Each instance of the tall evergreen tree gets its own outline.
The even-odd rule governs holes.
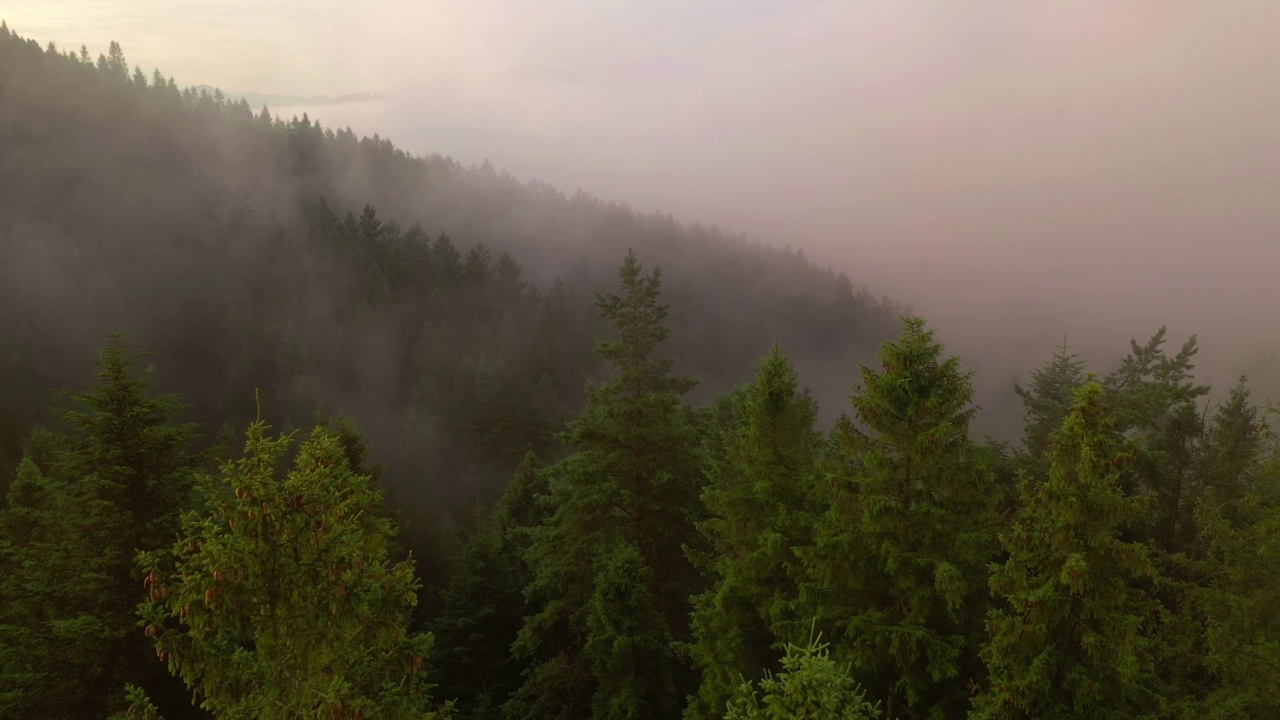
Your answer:
[[[151,396],[151,368],[138,372],[139,356],[128,355],[123,335],[112,335],[96,362],[96,385],[90,390],[69,395],[75,406],[60,413],[69,435],[56,441],[45,473],[28,461],[0,520],[5,560],[12,572],[5,578],[0,613],[0,655],[0,696],[15,716],[69,717],[101,716],[118,703],[120,688],[128,681],[167,695],[171,686],[151,670],[144,640],[137,634],[134,607],[143,595],[136,581],[135,555],[169,542],[178,525],[179,513],[188,500],[196,460],[189,452],[195,427],[173,422],[181,407],[175,395]]]
[[[831,629],[838,657],[847,658],[872,695],[884,699],[889,717],[952,718],[968,701],[968,688],[980,674],[975,641],[985,600],[986,565],[996,549],[995,483],[969,438],[972,388],[956,357],[941,360],[943,348],[920,317],[903,318],[902,337],[881,347],[882,372],[862,367],[862,389],[852,398],[858,419],[871,432],[864,434],[848,422],[837,424],[837,442],[851,458],[832,467],[830,507],[817,530],[815,546],[807,553],[806,609]]]
[[[1165,513],[1166,524],[1157,535],[1161,573],[1155,595],[1162,605],[1157,666],[1163,682],[1170,717],[1196,718],[1215,714],[1228,707],[1219,688],[1224,682],[1215,670],[1207,627],[1212,627],[1226,605],[1221,594],[1224,581],[1238,571],[1227,563],[1242,559],[1224,550],[1228,543],[1221,542],[1237,529],[1235,523],[1244,519],[1237,509],[1249,506],[1241,501],[1256,490],[1255,481],[1266,476],[1260,465],[1262,445],[1261,427],[1256,408],[1249,402],[1249,390],[1242,377],[1208,423],[1196,423],[1200,431],[1194,440],[1190,468],[1178,468],[1187,475],[1177,513]],[[1211,532],[1206,534],[1206,518]]]
[[[533,577],[520,554],[530,528],[542,525],[548,514],[543,502],[548,491],[546,470],[535,454],[527,454],[492,514],[483,517],[463,548],[454,573],[443,592],[440,615],[430,624],[437,643],[432,662],[440,682],[439,696],[453,700],[462,718],[492,718],[519,684],[527,664],[514,659],[510,649],[527,616],[537,611],[526,603],[523,591]]]
[[[1201,416],[1195,404],[1210,390],[1194,380],[1194,358],[1198,351],[1196,336],[1191,336],[1175,355],[1165,353],[1166,328],[1161,327],[1144,345],[1131,340],[1130,351],[1117,369],[1101,380],[1106,396],[1105,403],[1114,420],[1117,430],[1135,440],[1133,463],[1122,479],[1122,487],[1130,494],[1152,496],[1154,512],[1135,522],[1131,530],[1135,535],[1154,539],[1164,552],[1180,551],[1181,528],[1189,527],[1195,499],[1188,500],[1195,482],[1192,473],[1195,463],[1195,447],[1203,430]]]
[[[703,676],[697,697],[691,699],[686,718],[722,718],[725,704],[743,676],[755,678],[776,665],[776,650],[784,646],[796,597],[801,565],[794,548],[809,544],[818,512],[813,488],[815,465],[824,440],[814,428],[818,410],[811,396],[799,390],[796,372],[778,344],[758,367],[756,379],[740,397],[735,424],[725,440],[723,457],[712,463],[702,498],[708,518],[700,525],[707,542],[713,587],[694,598],[693,626],[695,641],[688,651]]]
[[[615,327],[616,339],[599,342],[599,354],[617,369],[614,378],[590,390],[587,405],[566,433],[565,441],[576,452],[551,470],[552,517],[532,534],[526,556],[534,577],[526,592],[540,610],[528,618],[515,646],[518,654],[532,659],[533,666],[508,709],[517,716],[608,719],[666,717],[679,713],[687,690],[671,643],[688,640],[689,597],[698,590],[697,575],[684,556],[683,546],[693,541],[696,505],[701,483],[700,435],[696,415],[680,399],[696,382],[672,373],[673,361],[656,357],[659,345],[668,337],[667,306],[659,302],[661,279],[657,270],[645,276],[634,253],[629,253],[620,271],[621,294],[603,293],[597,299],[598,312]]]
[[[1196,474],[1198,485],[1194,500],[1202,499],[1206,490],[1211,490],[1219,501],[1235,500],[1260,491],[1258,480],[1270,480],[1259,468],[1260,454],[1263,449],[1262,419],[1257,408],[1252,402],[1250,389],[1246,379],[1242,377],[1231,390],[1226,400],[1219,407],[1205,429],[1203,445]]]
[[[1199,518],[1204,526],[1207,556],[1204,566],[1209,582],[1199,592],[1197,605],[1204,610],[1205,646],[1204,662],[1216,681],[1202,703],[1192,708],[1197,717],[1214,719],[1280,717],[1280,618],[1275,611],[1280,599],[1280,507],[1280,482],[1271,474],[1272,492],[1261,494],[1252,493],[1236,500],[1202,503]]]
[[[300,446],[292,468],[282,478],[277,471],[293,437],[268,438],[265,423],[257,420],[247,432],[244,458],[224,465],[218,477],[202,476],[199,481],[203,505],[183,515],[181,535],[169,551],[142,555],[148,599],[139,606],[147,637],[154,638],[155,654],[193,690],[201,706],[219,717],[421,718],[429,715],[430,699],[423,669],[432,636],[410,632],[408,625],[419,587],[411,560],[395,562],[390,555],[393,526],[380,512],[381,495],[368,476],[353,471],[348,456],[350,447],[336,431],[317,426]]]
[[[1145,545],[1121,538],[1124,529],[1144,512],[1145,500],[1126,496],[1120,487],[1121,476],[1132,459],[1131,445],[1122,439],[1105,407],[1103,386],[1091,380],[1077,390],[1075,404],[1054,438],[1049,479],[1022,478],[1023,509],[1014,526],[1001,537],[1009,558],[993,575],[990,587],[1003,604],[989,615],[990,640],[982,652],[990,671],[989,685],[976,700],[974,717],[1004,720],[1074,718],[1154,718],[1161,714],[1162,703],[1152,661],[1152,631],[1157,605],[1137,584],[1154,573]]]
[[[1022,400],[1025,408],[1023,445],[1026,453],[1034,460],[1049,455],[1049,441],[1067,415],[1073,402],[1075,390],[1085,382],[1084,363],[1077,354],[1071,352],[1065,340],[1047,364],[1031,372],[1028,386],[1015,385],[1015,392]]]

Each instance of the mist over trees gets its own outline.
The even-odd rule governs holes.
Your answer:
[[[1108,367],[1090,367],[1064,343],[1018,386],[1020,441],[977,437],[972,375],[923,319],[792,253],[598,201],[441,158],[413,158],[383,139],[284,118],[130,67],[117,43],[100,56],[39,45],[0,25],[0,645],[0,716],[61,718],[427,718],[1234,718],[1278,715],[1275,545],[1280,521],[1280,443],[1245,377],[1215,395],[1195,377],[1196,338],[1170,351],[1163,327]]]

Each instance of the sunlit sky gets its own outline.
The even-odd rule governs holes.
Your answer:
[[[1280,267],[1280,87],[1275,74],[1280,65],[1280,3],[1271,0],[1030,3],[1012,0],[846,0],[569,1],[565,0],[183,2],[178,0],[7,0],[0,15],[25,36],[100,52],[112,38],[146,71],[157,65],[184,84],[208,83],[232,91],[309,95],[372,91],[394,95],[379,104],[318,109],[322,121],[385,135],[414,152],[439,152],[550,181],[568,191],[582,186],[604,197],[736,229],[779,243],[798,244],[862,282],[912,301],[946,323],[981,314],[997,327],[1047,317],[1046,334],[1131,317],[1123,332],[1162,321],[1203,333],[1258,332],[1280,301],[1275,268]]]

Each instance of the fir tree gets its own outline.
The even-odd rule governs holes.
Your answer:
[[[1204,612],[1205,644],[1204,662],[1216,681],[1204,701],[1193,708],[1195,717],[1219,719],[1274,717],[1280,715],[1280,635],[1280,618],[1275,611],[1280,599],[1280,504],[1254,493],[1233,501],[1203,503],[1198,516],[1205,529],[1207,559],[1204,565],[1209,581],[1198,593],[1197,604]],[[1273,492],[1280,493],[1274,474],[1269,480],[1276,485]]]
[[[959,358],[940,359],[943,348],[920,318],[906,317],[901,338],[881,347],[882,372],[862,367],[862,390],[852,398],[858,418],[871,432],[865,435],[846,420],[832,434],[845,460],[831,464],[831,507],[820,523],[813,548],[807,552],[806,610],[831,629],[838,657],[851,660],[854,672],[874,696],[884,699],[889,717],[951,717],[967,703],[968,688],[981,672],[974,643],[985,601],[985,567],[995,551],[995,483],[967,434],[972,414],[970,376],[960,371]]]
[[[5,658],[0,661],[0,693],[6,708],[21,716],[66,717],[100,716],[119,703],[119,690],[127,680],[168,696],[170,686],[147,666],[145,641],[135,632],[134,606],[142,596],[135,575],[135,553],[156,548],[170,541],[178,525],[178,514],[188,501],[192,474],[197,462],[188,449],[194,435],[194,427],[172,422],[181,408],[175,395],[151,396],[151,370],[136,371],[141,358],[127,354],[123,335],[113,335],[97,360],[96,385],[89,391],[69,394],[76,406],[60,414],[69,436],[41,442],[52,445],[53,453],[32,448],[0,523],[6,565],[12,570],[4,580],[0,626]],[[48,469],[42,472],[30,457],[46,454]]]
[[[527,615],[536,611],[525,602],[523,591],[532,578],[529,569],[520,554],[530,528],[540,525],[547,517],[542,502],[547,492],[545,469],[536,455],[528,453],[492,514],[482,518],[461,552],[456,571],[443,591],[441,612],[431,625],[437,644],[433,659],[440,683],[440,696],[454,700],[461,717],[490,718],[520,684],[521,675],[528,665],[513,658],[510,649]]]
[[[1049,440],[1065,418],[1073,401],[1075,390],[1085,382],[1084,364],[1077,354],[1071,352],[1065,340],[1048,363],[1032,372],[1028,386],[1015,385],[1015,392],[1022,400],[1025,407],[1023,448],[1033,460],[1047,455]]]
[[[1186,636],[1181,645],[1195,652],[1173,659],[1189,664],[1187,656],[1198,660],[1192,667],[1210,676],[1208,680],[1185,671],[1170,678],[1171,688],[1182,693],[1184,716],[1199,718],[1266,717],[1280,713],[1280,695],[1273,680],[1280,671],[1280,626],[1273,611],[1280,597],[1276,558],[1280,551],[1280,446],[1270,428],[1271,407],[1262,417],[1247,403],[1248,391],[1241,380],[1211,422],[1202,476],[1209,485],[1198,503],[1195,520],[1199,531],[1193,549],[1194,582],[1186,582]]]
[[[688,651],[703,676],[699,691],[686,712],[686,718],[720,718],[726,701],[744,675],[753,679],[776,664],[775,651],[788,636],[789,610],[796,600],[800,563],[793,548],[810,543],[810,534],[818,513],[811,483],[823,437],[814,428],[818,409],[812,398],[798,390],[796,372],[777,344],[758,368],[756,379],[739,399],[734,426],[727,436],[722,458],[712,464],[702,498],[709,519],[700,524],[710,550],[709,566],[714,587],[694,598],[693,628],[696,640]]]
[[[554,467],[551,475],[552,517],[532,534],[526,556],[534,577],[526,592],[540,610],[528,618],[514,648],[519,656],[532,658],[533,666],[508,710],[517,715],[544,717],[634,718],[668,716],[678,713],[686,691],[671,643],[688,640],[688,599],[697,589],[696,574],[683,555],[682,546],[692,541],[701,469],[698,428],[693,413],[680,399],[695,383],[672,372],[672,361],[654,356],[670,331],[664,323],[668,308],[659,302],[661,282],[658,270],[644,276],[638,259],[630,252],[620,271],[622,294],[600,294],[596,308],[615,328],[616,339],[599,343],[599,354],[617,368],[615,378],[590,390],[588,403],[564,437],[574,454]]]
[[[203,476],[198,481],[205,503],[184,515],[180,537],[167,553],[145,553],[142,560],[148,599],[139,606],[146,636],[154,639],[156,655],[193,690],[201,707],[220,717],[422,718],[429,715],[430,700],[423,668],[433,638],[408,631],[408,621],[419,591],[411,560],[393,562],[389,553],[393,527],[380,513],[381,495],[368,476],[353,471],[341,436],[320,426],[301,444],[292,468],[281,478],[276,469],[292,442],[291,436],[267,438],[265,424],[258,420],[247,431],[244,458],[224,465],[219,477]]]
[[[988,685],[976,700],[974,717],[1006,720],[1072,718],[1144,718],[1160,716],[1162,702],[1152,663],[1152,626],[1158,607],[1137,584],[1154,573],[1145,545],[1123,539],[1120,533],[1144,511],[1144,500],[1125,496],[1119,481],[1133,455],[1129,444],[1121,438],[1103,404],[1104,388],[1092,379],[1076,392],[1076,402],[1054,438],[1049,479],[1022,478],[1023,509],[1014,526],[1001,537],[1009,558],[994,573],[990,586],[1002,603],[988,617],[990,640],[982,652],[991,674]]]
[[[781,662],[781,673],[768,672],[757,684],[745,681],[740,684],[727,704],[727,713],[722,716],[725,720],[877,720],[882,717],[881,708],[865,699],[865,693],[852,678],[847,667],[841,667],[830,657],[828,647],[815,638],[806,647],[787,643]]]

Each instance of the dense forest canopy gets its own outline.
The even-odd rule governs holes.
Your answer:
[[[1017,387],[1019,437],[1011,443],[979,437],[972,374],[923,319],[793,252],[595,200],[438,157],[414,158],[385,140],[272,114],[129,66],[118,43],[99,56],[40,45],[0,25],[0,701],[3,717],[96,718],[1230,718],[1280,715],[1280,624],[1271,611],[1280,595],[1280,443],[1246,378],[1214,392],[1195,377],[1196,337],[1171,350],[1163,327],[1106,367],[1091,367],[1064,342]]]
[[[666,216],[640,216],[623,207],[497,174],[491,167],[465,168],[444,157],[414,158],[381,139],[321,127],[306,117],[284,120],[217,95],[180,90],[171,78],[130,68],[118,44],[96,61],[86,51],[62,52],[7,33],[0,72],[5,101],[0,114],[0,227],[8,377],[17,385],[5,410],[6,452],[46,404],[48,389],[73,385],[81,364],[105,333],[127,327],[156,357],[164,387],[182,392],[209,425],[244,423],[252,406],[246,388],[260,387],[275,412],[303,421],[318,403],[356,416],[380,452],[424,453],[427,443],[457,453],[486,453],[465,431],[464,405],[484,414],[479,396],[508,382],[524,397],[546,377],[545,401],[574,408],[582,401],[582,382],[593,372],[590,294],[609,283],[618,258],[630,248],[667,266],[667,292],[674,301],[672,356],[703,381],[698,399],[706,401],[749,377],[751,361],[777,339],[792,347],[809,383],[827,393],[843,392],[842,372],[892,332],[897,309],[789,250],[780,251],[708,228],[684,226]],[[407,471],[437,477],[460,508],[478,495],[453,488],[461,478],[484,473],[459,457]]]

